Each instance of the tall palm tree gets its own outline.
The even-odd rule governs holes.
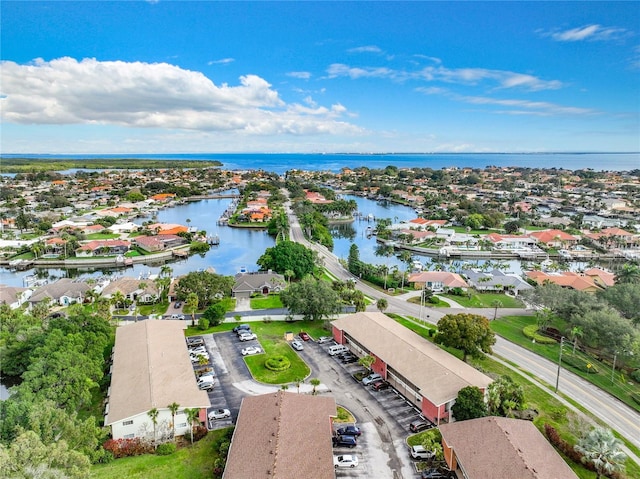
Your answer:
[[[180,406],[178,403],[174,402],[170,404],[167,407],[170,411],[172,415],[172,429],[174,441],[175,441],[175,418]]]
[[[195,327],[195,314],[197,310],[199,301],[198,297],[196,293],[189,293],[185,301],[185,305],[187,310],[191,312],[192,320],[192,327]]]
[[[196,422],[199,424],[199,409],[195,408],[184,408],[184,412],[187,418],[187,421],[190,426],[190,434],[191,444],[193,444],[194,432],[193,428]]]
[[[377,301],[376,305],[379,311],[382,312],[387,309],[388,305],[388,301],[384,298],[379,298]]]
[[[622,468],[622,465],[627,457],[621,449],[622,443],[613,434],[611,430],[600,427],[595,427],[575,446],[575,450],[584,455],[583,461],[592,463],[596,471],[596,479]]]
[[[153,425],[153,439],[154,447],[157,447],[156,440],[156,434],[157,424],[159,412],[157,408],[151,408],[147,413],[151,420]]]

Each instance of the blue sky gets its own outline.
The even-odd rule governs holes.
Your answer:
[[[471,152],[640,151],[640,7],[638,2],[368,2],[51,1],[1,1],[1,131],[2,153],[350,152]]]

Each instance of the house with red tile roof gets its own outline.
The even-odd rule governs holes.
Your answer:
[[[578,274],[573,272],[550,273],[539,271],[529,271],[525,273],[527,278],[532,280],[541,285],[547,282],[556,284],[560,286],[590,293],[594,293],[603,289],[592,277]]]
[[[416,289],[428,288],[434,291],[442,291],[457,287],[465,289],[469,287],[468,283],[458,274],[444,271],[424,271],[415,273],[409,275],[408,280],[408,284],[413,284]]]
[[[76,250],[76,256],[79,257],[108,256],[113,256],[123,254],[129,251],[131,244],[129,241],[123,240],[95,240],[85,243]]]
[[[539,242],[549,247],[560,248],[564,248],[572,246],[578,243],[579,238],[557,229],[551,229],[549,230],[543,230],[529,233],[530,237],[534,238]]]
[[[508,250],[512,251],[515,250],[529,249],[535,246],[538,240],[527,235],[514,235],[506,234],[490,233],[484,236],[484,239],[492,242],[495,249]]]
[[[164,251],[170,248],[186,244],[186,240],[180,236],[165,234],[159,234],[154,236],[140,236],[133,239],[134,244],[144,250],[150,252],[157,252]]]
[[[188,227],[178,224],[159,223],[155,223],[147,226],[149,230],[159,235],[176,235],[181,232],[188,232]]]

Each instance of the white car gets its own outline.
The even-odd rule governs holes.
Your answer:
[[[333,339],[332,337],[322,336],[318,338],[317,342],[320,344],[323,344],[332,341]]]
[[[304,348],[302,342],[295,340],[291,343],[292,348],[297,351],[302,351]]]
[[[358,466],[358,458],[354,455],[341,455],[333,457],[334,468],[353,468]]]
[[[226,409],[216,409],[208,413],[208,417],[209,421],[213,421],[215,420],[227,418],[231,416],[230,410]]]
[[[203,346],[199,346],[197,347],[189,348],[190,355],[191,354],[208,354],[208,353],[207,349]]]
[[[261,353],[262,351],[259,347],[251,346],[250,346],[246,348],[243,348],[241,352],[243,356],[257,354]]]
[[[252,340],[257,339],[257,335],[255,333],[247,332],[241,332],[238,337],[240,341],[248,341]]]
[[[208,362],[210,358],[208,354],[206,353],[202,354],[190,354],[190,358],[191,362],[197,363],[200,362],[200,358],[203,357],[204,357]]]

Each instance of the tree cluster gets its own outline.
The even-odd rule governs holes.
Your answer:
[[[263,271],[271,270],[281,274],[286,274],[287,270],[293,273],[292,277],[296,279],[301,279],[315,271],[317,255],[314,251],[298,243],[287,240],[279,242],[274,246],[266,249],[263,255],[257,261],[257,263]]]
[[[229,296],[234,283],[233,277],[229,276],[224,276],[206,271],[199,271],[195,272],[191,272],[179,279],[175,289],[177,298],[185,302],[189,295],[193,293],[197,298],[197,309],[206,308],[220,298],[225,296]]]

